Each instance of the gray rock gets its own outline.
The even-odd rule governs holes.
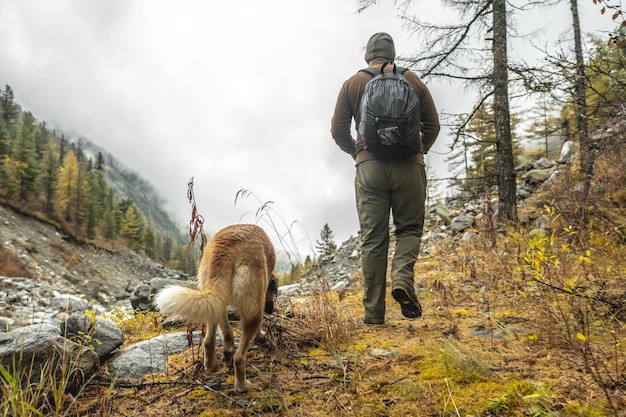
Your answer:
[[[461,238],[461,241],[465,242],[469,242],[474,240],[478,238],[479,237],[478,233],[474,232],[464,232]]]
[[[31,325],[5,333],[0,333],[0,364],[14,374],[20,375],[27,372],[30,378],[24,383],[37,383],[41,378],[44,372],[32,372],[31,369],[45,369],[59,379],[64,375],[66,379],[68,370],[71,374],[68,379],[73,386],[78,386],[95,374],[99,365],[99,359],[96,353],[61,336],[58,328],[48,325]]]
[[[514,166],[514,171],[519,172],[524,172],[533,169],[533,165],[529,162],[525,162],[521,164],[515,167]]]
[[[97,316],[93,318],[83,313],[72,313],[61,326],[61,333],[66,337],[81,340],[81,344],[92,348],[100,358],[106,357],[123,344],[124,340],[124,335],[121,329],[119,329],[113,321]]]
[[[66,310],[72,312],[85,312],[89,307],[89,302],[83,298],[78,296],[67,294],[60,294],[53,297],[51,305],[54,309],[62,311]]]
[[[543,157],[538,160],[534,164],[537,169],[545,169],[554,167],[555,163],[555,162],[544,157]]]
[[[528,172],[521,177],[528,184],[533,185],[537,185],[542,183],[546,181],[550,176],[552,172],[551,167],[546,169],[536,169]]]
[[[446,207],[441,205],[437,205],[435,208],[435,214],[440,218],[441,218],[444,223],[444,224],[449,225],[451,222],[451,212]]]
[[[470,215],[462,214],[452,219],[452,223],[450,225],[451,230],[456,233],[460,233],[466,230],[467,228],[472,227],[473,223],[473,219]]]
[[[566,141],[562,146],[561,151],[559,158],[556,162],[560,164],[571,164],[575,159],[576,153],[578,149],[579,145],[577,142],[570,141]]]
[[[113,359],[108,362],[109,371],[117,377],[129,379],[136,379],[149,374],[166,372],[167,357],[173,354],[177,354],[189,348],[186,332],[176,332],[162,335],[144,342],[139,343],[121,350],[117,353]],[[193,332],[193,341],[194,345],[200,344],[201,338],[200,332]],[[221,337],[217,342],[221,344]]]
[[[10,331],[15,321],[13,319],[6,317],[0,317],[0,332],[6,332]]]
[[[348,288],[350,284],[350,283],[349,279],[345,279],[343,280],[337,281],[330,290],[333,291],[335,291]]]
[[[393,358],[398,356],[398,352],[394,349],[390,351],[383,350],[381,349],[375,348],[370,351],[371,355],[375,357]]]
[[[130,296],[130,303],[134,309],[144,311],[148,311],[152,309],[152,300],[153,294],[152,294],[150,285],[146,284],[141,284],[134,289]]]
[[[279,300],[286,300],[291,297],[300,296],[302,293],[300,284],[293,284],[285,285],[278,287],[277,296]]]

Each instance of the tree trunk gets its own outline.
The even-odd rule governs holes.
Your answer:
[[[494,120],[496,133],[498,186],[499,202],[498,218],[502,221],[517,221],[516,196],[516,182],[514,170],[509,102],[508,97],[508,66],[507,43],[506,0],[493,0],[493,57],[494,61],[493,76],[494,98]]]
[[[576,91],[577,113],[577,123],[580,147],[580,169],[582,174],[584,174],[584,196],[586,199],[589,188],[594,163],[593,158],[593,153],[588,131],[587,120],[586,85],[586,79],[582,47],[580,23],[577,0],[570,0],[571,9],[573,21],[575,57],[576,63]]]

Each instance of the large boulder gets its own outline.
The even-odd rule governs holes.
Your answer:
[[[108,362],[109,372],[119,378],[132,379],[137,379],[149,374],[156,373],[161,373],[166,371],[167,359],[169,355],[177,354],[189,348],[189,341],[187,336],[187,332],[175,332],[161,335],[152,339],[130,346],[121,350],[116,353],[114,358]],[[201,334],[197,331],[193,333],[193,344],[198,345],[201,340]],[[216,335],[218,344],[222,342],[219,333]]]
[[[80,386],[96,372],[100,363],[98,355],[92,350],[76,343],[61,336],[58,328],[48,325],[31,325],[16,329],[10,332],[0,333],[0,364],[14,375],[22,378],[20,383],[29,384],[41,382],[42,378],[67,379],[69,384],[68,388]]]

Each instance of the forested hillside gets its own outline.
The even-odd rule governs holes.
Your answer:
[[[34,114],[21,108],[11,87],[6,85],[0,94],[0,202],[54,225],[78,241],[89,242],[103,248],[111,250],[130,248],[172,268],[194,274],[198,251],[187,251],[184,236],[163,208],[163,201],[150,184],[136,173],[125,167],[103,149],[83,138],[76,139],[48,127],[46,121],[38,120]]]

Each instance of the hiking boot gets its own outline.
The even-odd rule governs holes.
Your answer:
[[[365,317],[363,317],[363,322],[366,324],[384,324],[385,319],[383,318]]]
[[[419,318],[422,314],[422,310],[420,304],[415,296],[405,289],[400,287],[397,287],[392,290],[392,295],[395,300],[399,303],[401,307],[401,311],[404,317],[409,318]]]

